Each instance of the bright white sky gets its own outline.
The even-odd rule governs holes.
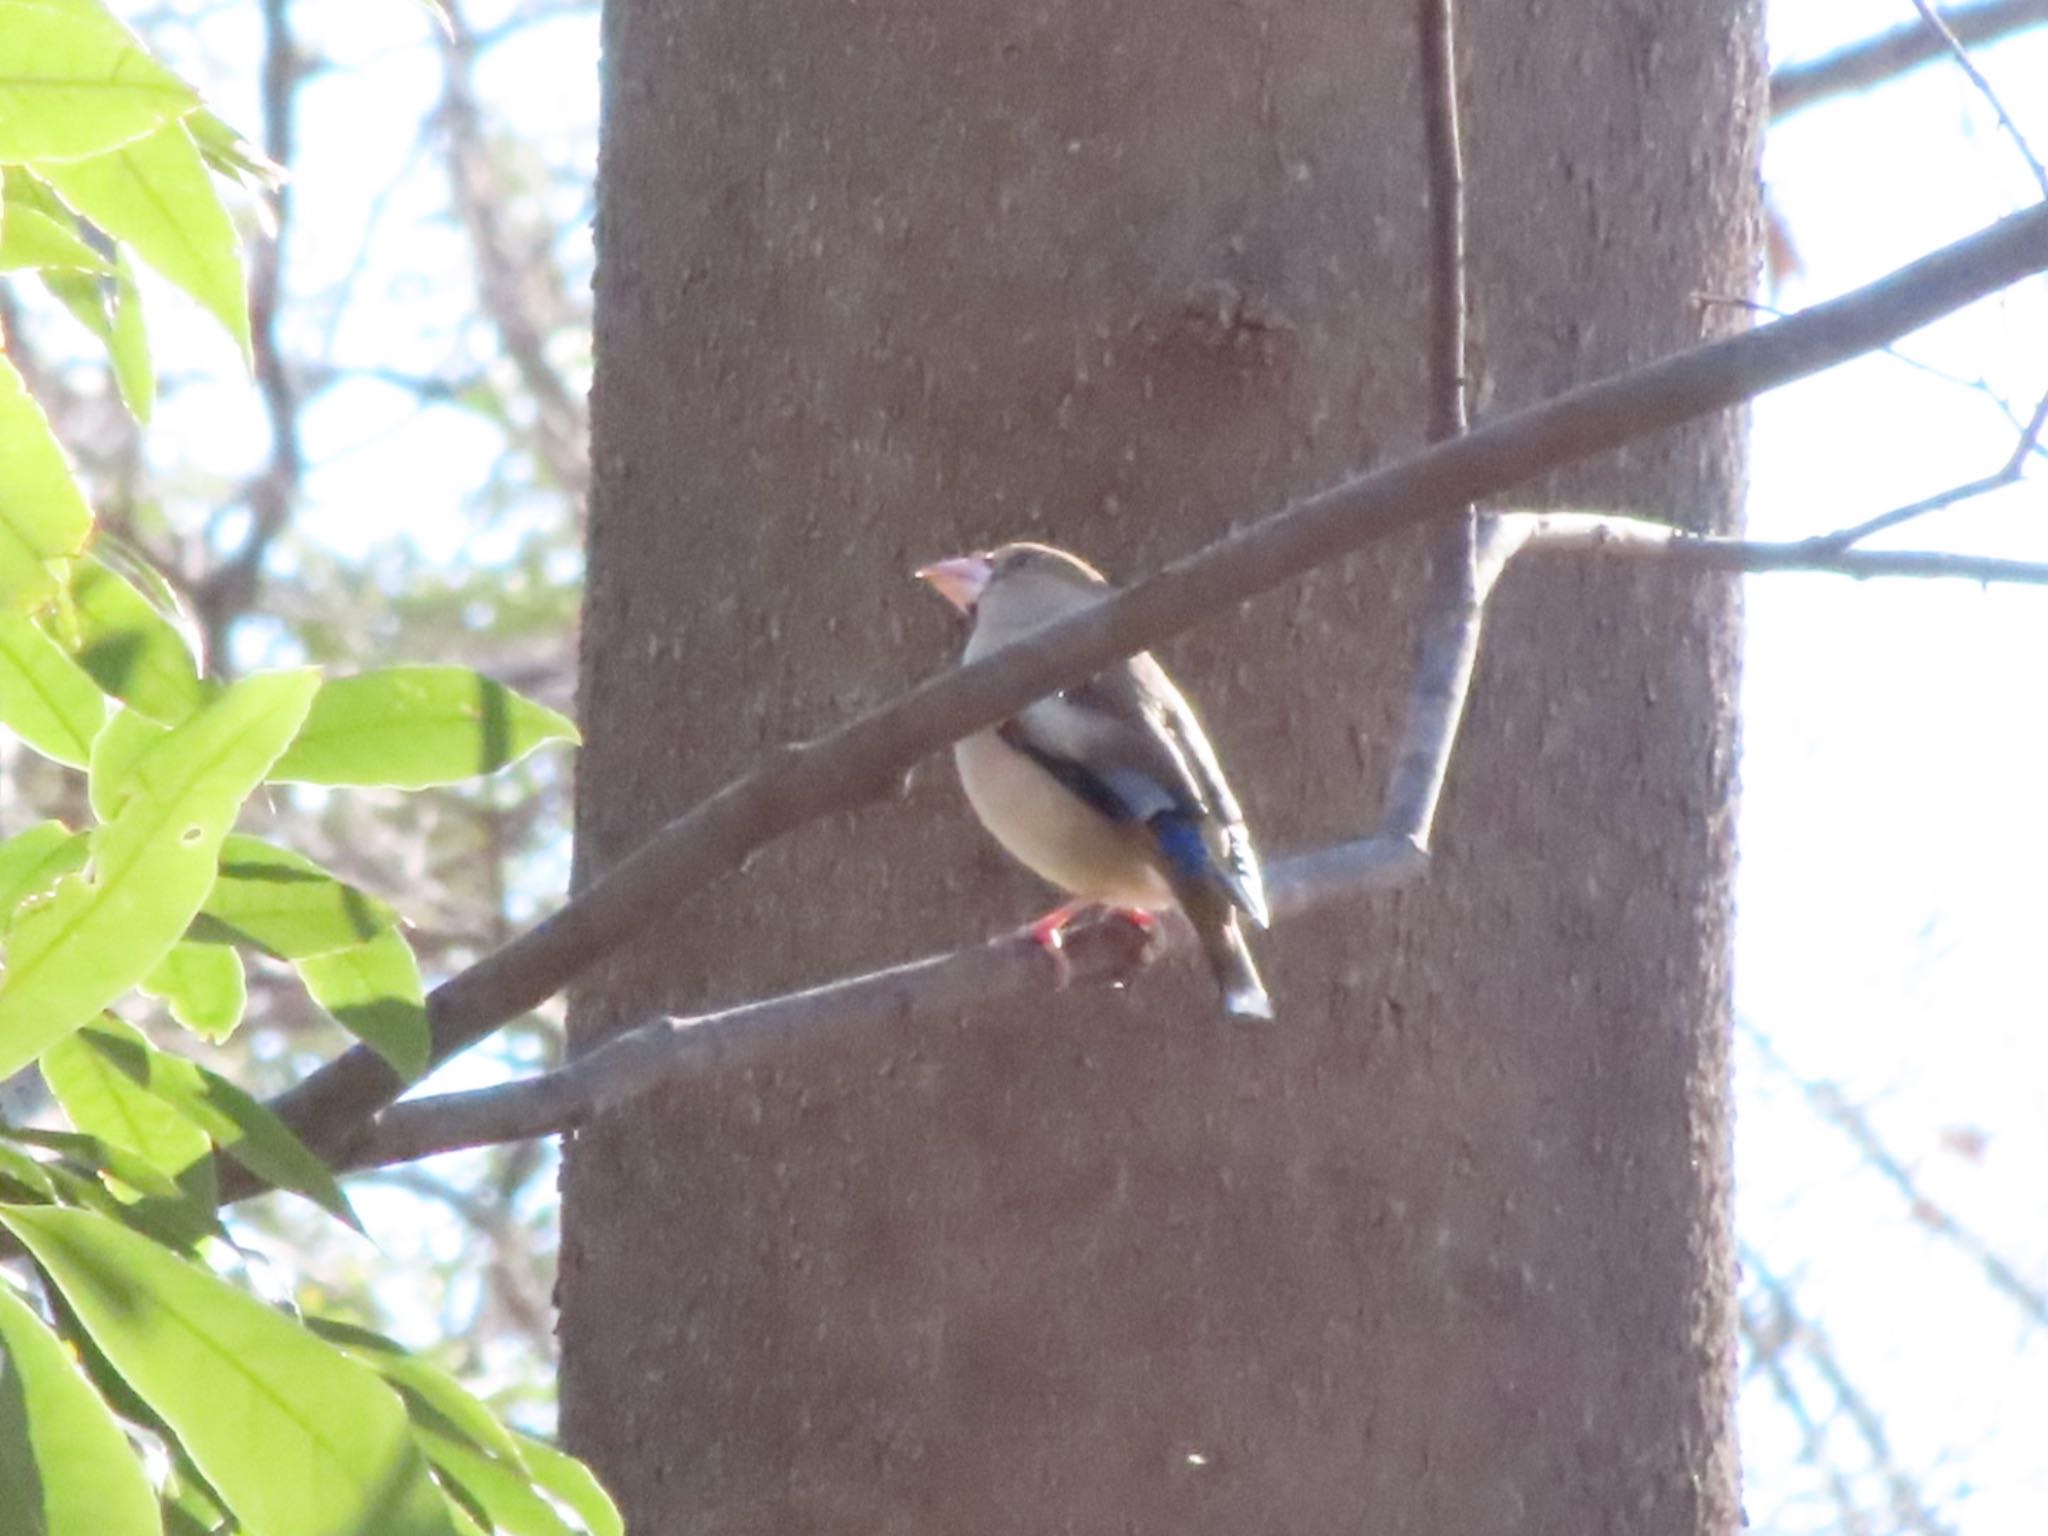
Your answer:
[[[1836,1080],[1928,1195],[2041,1288],[2048,1280],[2048,729],[2048,590],[1776,576],[1748,583],[1737,1006],[1802,1078]],[[1787,1280],[1881,1415],[1898,1463],[1919,1473],[1946,1526],[1982,1536],[2042,1532],[2048,1503],[2048,1328],[1987,1286],[1980,1271],[1914,1221],[1908,1208],[1753,1050],[1740,1054],[1739,1217],[1746,1240]],[[1766,176],[1807,268],[1779,297],[1790,308],[1827,298],[2038,198],[2030,172],[1958,69],[1936,65],[1872,93],[1790,119],[1769,140]],[[1766,398],[1755,410],[1751,530],[1788,538],[1841,526],[1999,467],[2018,437],[1984,393],[1875,357]],[[1911,338],[1899,350],[1993,389],[2025,417],[2048,384],[2048,294],[2040,280]],[[2048,560],[2048,462],[2031,483],[1900,528],[1881,542]],[[1779,1469],[1797,1452],[1797,1430],[1763,1383],[1752,1382],[1742,1416],[1754,1518],[1787,1530],[1836,1528],[1817,1480]],[[1784,3],[1772,9],[1777,59],[1806,57],[1912,16],[1910,4]],[[2048,153],[2048,30],[1978,56],[2037,152]],[[1831,1398],[1809,1371],[1800,1380],[1823,1413]],[[1981,1155],[1962,1155],[1957,1133],[1981,1133]]]
[[[2048,660],[2048,590],[1774,575],[1748,584],[1737,1007],[1801,1076],[1837,1081],[1928,1194],[2038,1286],[2048,1279]],[[1905,1205],[1751,1048],[1741,1050],[1740,1224],[1882,1416],[1895,1455],[1951,1527],[1980,1536],[2040,1536],[2048,1503],[2048,1332],[1915,1221]],[[416,8],[391,0],[300,0],[293,13],[308,45],[343,64],[306,92],[292,284],[301,295],[327,291],[358,263],[374,274],[351,310],[293,322],[333,336],[335,361],[426,375],[464,356],[473,323],[445,299],[466,289],[463,248],[444,222],[439,168],[412,160],[417,125],[439,90]],[[1805,263],[1778,301],[1794,308],[1854,286],[2033,200],[2028,171],[1958,71],[1935,65],[1873,93],[1796,117],[1771,137],[1767,180]],[[1791,537],[1834,528],[1998,466],[2016,435],[1984,392],[1877,357],[1769,397],[1756,408],[1751,528],[1761,537]],[[481,558],[457,509],[483,477],[495,440],[459,411],[416,412],[409,396],[381,384],[337,388],[308,416],[306,448],[315,465],[301,528],[354,551],[400,535],[441,556]],[[2024,417],[2048,382],[2048,294],[2040,281],[1912,338],[1901,350],[1996,392]],[[565,21],[486,60],[485,95],[518,98],[520,129],[590,149],[595,98],[595,31],[587,22]],[[1835,1510],[1799,1457],[1797,1428],[1761,1379],[1746,1383],[1743,1425],[1753,1528],[1786,1532],[1836,1529]],[[2048,463],[2033,484],[1942,513],[1885,541],[2048,561]],[[220,386],[189,391],[163,410],[153,436],[240,473],[265,439],[253,392],[227,367]],[[1771,11],[1775,59],[1806,58],[1911,17],[1909,0],[1781,0]],[[230,6],[204,32],[214,65],[183,57],[237,123],[253,128],[254,7]],[[2048,153],[2048,30],[1978,56],[2038,149]],[[160,355],[190,365],[225,350],[166,297],[151,312]],[[393,1257],[445,1244],[396,1198],[364,1211]],[[1798,1377],[1817,1415],[1834,1416],[1827,1386],[1803,1368]],[[1840,1421],[1829,1433],[1855,1464],[1859,1443]],[[501,5],[474,6],[481,27]]]

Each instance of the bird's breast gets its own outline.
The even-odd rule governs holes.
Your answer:
[[[1115,823],[1076,796],[1037,763],[1006,745],[990,730],[956,744],[955,759],[967,799],[984,826],[1009,853],[1047,881],[1082,899],[1129,907],[1163,909],[1175,905],[1171,890],[1152,862],[1147,835],[1141,827]]]

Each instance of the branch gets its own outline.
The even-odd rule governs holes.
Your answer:
[[[1912,0],[1928,30],[1935,34],[1974,87],[1992,109],[2000,125],[2018,148],[2044,197],[2048,197],[2048,171],[2034,153],[2026,138],[2006,108],[1998,93],[1974,62],[1964,42],[1934,8],[1930,0]]]
[[[1755,1250],[1744,1244],[1737,1255],[1742,1273],[1757,1282],[1773,1312],[1769,1331],[1797,1347],[1825,1383],[1868,1450],[1875,1470],[1886,1484],[1892,1515],[1901,1528],[1924,1536],[1955,1536],[1955,1529],[1929,1508],[1893,1451],[1881,1417],[1847,1373],[1822,1327],[1798,1310],[1788,1284],[1769,1267]]]
[[[1753,541],[1705,535],[1644,519],[1585,512],[1511,513],[1499,518],[1502,539],[1514,545],[1558,551],[1596,552],[1616,558],[1674,563],[1681,567],[1747,574],[1794,572],[1829,573],[1858,578],[1951,578],[1987,583],[2048,586],[2048,564],[1930,551],[1872,551],[1845,547],[1838,533],[1786,542]]]
[[[435,1062],[449,1057],[540,1002],[756,851],[810,820],[852,808],[886,791],[912,764],[1053,690],[1317,566],[1414,524],[1446,516],[1540,474],[1727,407],[1865,352],[2048,265],[2048,203],[2022,212],[1848,295],[1742,336],[1707,343],[1509,415],[1396,464],[1344,481],[1180,560],[1106,601],[969,666],[951,671],[816,741],[787,747],[679,818],[525,934],[435,989],[429,1000]],[[274,1108],[316,1149],[333,1154],[404,1086],[379,1057],[358,1045],[274,1100]]]
[[[1921,22],[1908,22],[1886,32],[1808,62],[1783,67],[1772,74],[1770,85],[1770,115],[1775,122],[1835,97],[1872,88],[1944,56],[1948,45]],[[1989,43],[2048,21],[2048,0],[1990,0],[1982,4],[1946,9],[1941,17],[1954,37],[1967,47]]]
[[[288,180],[273,190],[273,228],[253,245],[249,282],[249,307],[254,370],[270,433],[269,463],[248,482],[243,499],[250,510],[250,526],[235,551],[201,583],[195,595],[206,636],[208,657],[217,665],[228,665],[228,631],[256,600],[268,551],[287,528],[302,487],[303,467],[297,393],[277,330],[292,217],[292,191]],[[277,165],[289,167],[294,161],[297,94],[303,68],[287,0],[263,0],[264,44],[262,75],[264,151]]]
[[[1193,948],[1186,927],[1169,915],[1149,944],[1128,924],[1113,919],[1089,922],[1068,931],[1063,979],[1034,939],[1014,935],[709,1015],[659,1018],[620,1034],[562,1068],[508,1084],[404,1101],[382,1111],[345,1153],[344,1168],[377,1167],[462,1149],[568,1133],[644,1093],[710,1072],[768,1066],[796,1039],[813,1031],[914,1023],[974,1012],[979,1004],[1065,985],[1125,985],[1145,964]],[[1851,575],[1961,576],[2048,585],[2048,567],[1931,553],[1855,551],[1829,547],[1825,539],[1777,545],[1703,536],[1646,521],[1589,514],[1515,514],[1487,518],[1492,553],[1502,564],[1518,551],[1540,549],[1586,552],[1692,568],[1739,572],[1828,571]],[[1276,924],[1359,894],[1396,889],[1414,881],[1428,865],[1425,842],[1385,822],[1381,833],[1294,857],[1267,868],[1269,895]],[[1429,699],[1413,697],[1403,746],[1423,756],[1448,761],[1459,713],[1429,707]],[[2020,1304],[2038,1310],[2044,1302],[1980,1243],[1946,1220],[1932,1223],[1959,1241]],[[1995,565],[2008,575],[1950,567]]]
[[[1986,1240],[1960,1223],[1920,1186],[1919,1180],[1885,1144],[1861,1108],[1851,1103],[1835,1083],[1805,1078],[1795,1072],[1761,1030],[1744,1021],[1739,1027],[1768,1065],[1796,1087],[1811,1109],[1850,1141],[1867,1162],[1900,1196],[1917,1222],[1951,1242],[1976,1263],[1991,1286],[2005,1295],[2037,1325],[2048,1326],[2048,1291],[2029,1282],[2015,1266],[2001,1256]]]
[[[1482,571],[1482,546],[1492,531],[1468,502],[1438,530],[1431,554],[1431,591],[1419,629],[1406,722],[1390,762],[1379,825],[1389,833],[1426,853],[1478,654],[1490,575]],[[1432,442],[1450,441],[1468,432],[1468,264],[1454,0],[1418,0],[1425,113],[1425,147],[1429,164],[1432,307],[1428,436]]]

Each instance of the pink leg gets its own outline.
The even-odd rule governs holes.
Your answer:
[[[1074,918],[1091,908],[1095,903],[1077,900],[1065,903],[1032,923],[1024,930],[1025,934],[1041,947],[1053,963],[1056,989],[1064,989],[1071,980],[1071,967],[1064,951],[1064,931]]]

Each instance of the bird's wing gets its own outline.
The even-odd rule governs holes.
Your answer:
[[[1114,822],[1142,822],[1152,829],[1167,863],[1183,875],[1200,874],[1218,882],[1254,922],[1267,923],[1266,904],[1257,862],[1238,806],[1198,720],[1177,687],[1149,655],[1143,655],[1031,705],[999,729],[1002,739],[1045,769],[1073,793]]]

